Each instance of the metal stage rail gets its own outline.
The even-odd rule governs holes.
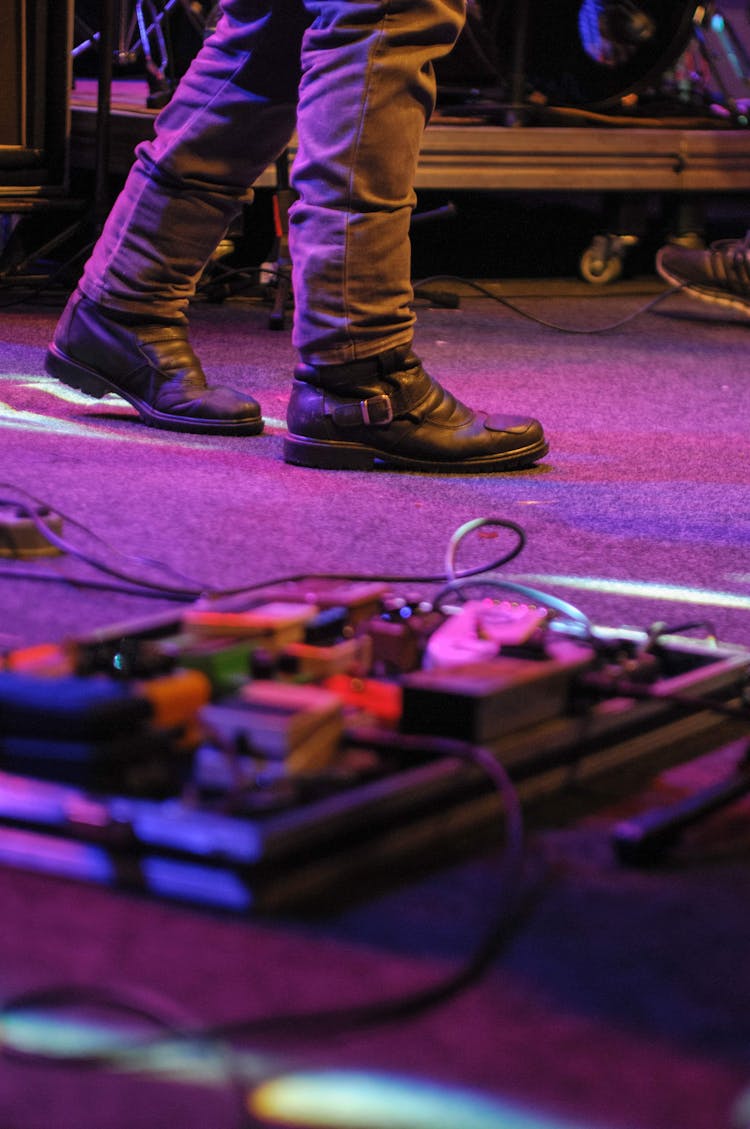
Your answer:
[[[597,126],[534,126],[504,127],[437,117],[426,131],[415,187],[424,190],[514,190],[576,191],[743,192],[750,190],[750,133],[743,129],[640,128],[628,125],[601,128]],[[113,85],[110,142],[110,166],[112,173],[124,175],[131,164],[134,146],[151,135],[156,112],[145,107],[145,82],[117,79]],[[71,99],[72,121],[71,163],[74,168],[93,168],[95,154],[96,80],[78,80]],[[257,183],[262,187],[275,187],[275,170],[271,165]]]

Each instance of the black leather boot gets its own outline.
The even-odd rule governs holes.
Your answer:
[[[425,372],[418,358],[405,346],[366,360],[331,366],[297,365],[287,416],[288,434],[284,446],[285,461],[308,467],[369,470],[381,467],[406,470],[446,472],[490,472],[528,467],[546,454],[548,447],[540,423],[532,418],[476,412],[461,403]]]
[[[45,369],[51,376],[97,399],[113,391],[135,406],[142,421],[149,426],[176,431],[232,435],[258,434],[263,429],[263,421],[258,403],[251,397],[226,387],[209,387],[200,362],[189,344],[186,327],[179,323],[137,322],[128,315],[113,313],[76,291],[69,301],[61,317],[46,356]]]

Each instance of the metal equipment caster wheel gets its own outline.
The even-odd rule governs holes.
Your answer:
[[[629,247],[638,242],[636,236],[620,235],[600,235],[595,237],[590,245],[582,254],[579,265],[580,273],[584,280],[594,285],[606,285],[617,281],[623,274],[625,256]]]

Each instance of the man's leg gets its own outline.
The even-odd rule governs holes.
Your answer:
[[[294,129],[299,71],[300,38],[309,16],[296,0],[226,0],[216,32],[206,41],[157,121],[154,139],[139,146],[136,160],[83,273],[79,288],[62,316],[48,355],[47,368],[53,375],[95,396],[116,390],[134,404],[144,422],[163,428],[228,433],[255,433],[263,427],[256,401],[229,389],[208,388],[200,365],[187,340],[185,310],[206,262],[247,197],[249,187],[287,145]]]
[[[320,467],[367,469],[379,464],[408,469],[493,471],[532,464],[548,450],[540,425],[533,419],[475,413],[430,379],[410,349],[414,323],[411,301],[409,228],[414,200],[414,181],[423,131],[435,103],[433,61],[450,50],[464,22],[463,0],[305,0],[314,20],[304,37],[298,119],[298,151],[291,178],[299,198],[290,211],[290,232],[295,298],[294,340],[301,357],[290,401],[285,456],[291,462]]]
[[[292,172],[292,183],[299,196],[289,215],[295,291],[303,300],[295,322],[294,341],[303,359],[310,363],[340,363],[362,359],[411,340],[414,321],[411,304],[409,228],[415,199],[414,181],[423,132],[434,106],[435,88],[432,61],[449,51],[464,24],[464,0],[306,0],[315,20],[303,39],[303,75],[299,93],[298,126],[299,150]]]

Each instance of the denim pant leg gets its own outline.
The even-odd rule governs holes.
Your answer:
[[[286,147],[294,130],[302,33],[310,18],[299,0],[224,0],[217,30],[205,41],[174,95],[157,120],[154,140],[139,144],[134,165],[85,268],[80,286],[90,298],[116,309],[142,314],[146,305],[151,316],[181,317],[205,263],[240,210],[252,183]]]
[[[413,327],[409,226],[415,197],[413,186],[424,127],[435,104],[433,61],[450,50],[464,24],[464,0],[304,0],[314,20],[303,39],[298,125],[299,150],[292,171],[292,184],[298,196],[289,216],[296,306],[294,341],[304,360],[313,363],[339,363],[368,357],[411,340]]]

